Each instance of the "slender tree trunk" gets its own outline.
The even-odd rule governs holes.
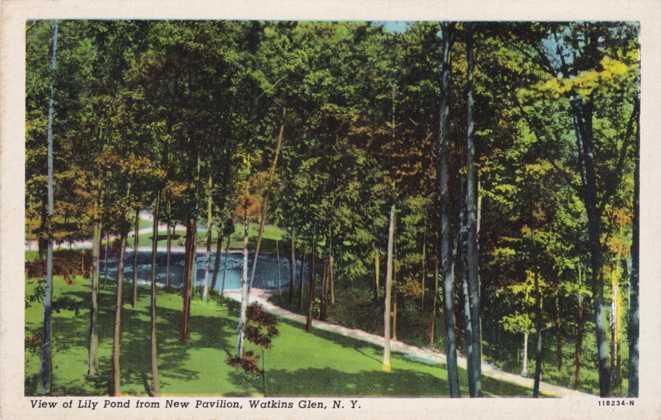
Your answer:
[[[576,97],[571,100],[574,118],[576,137],[582,160],[584,185],[582,197],[587,212],[591,267],[591,280],[592,298],[595,320],[596,343],[598,358],[600,397],[608,397],[610,393],[610,379],[608,363],[609,359],[608,350],[608,335],[605,323],[606,313],[603,301],[603,252],[601,242],[601,210],[598,206],[596,197],[597,185],[594,164],[593,135],[592,122],[593,106],[592,102],[584,102]]]
[[[619,320],[620,316],[619,297],[619,280],[615,266],[611,273],[612,302],[611,305],[611,343],[610,378],[612,387],[618,387],[620,375],[619,372],[619,333],[620,329]]]
[[[225,283],[227,269],[225,267],[223,270],[223,275],[221,285],[220,298],[224,297]],[[229,249],[231,238],[231,234],[228,234],[226,239],[225,254],[228,258],[229,254]]]
[[[473,353],[475,349],[473,341],[473,323],[471,322],[470,297],[468,282],[467,257],[467,226],[466,201],[464,201],[461,206],[459,218],[459,251],[457,257],[458,264],[461,277],[463,303],[464,337],[464,347],[467,363],[467,378],[470,396],[475,395],[475,386],[474,377],[471,373],[473,369],[474,358]],[[465,188],[465,182],[462,186],[462,195]]]
[[[308,288],[307,315],[306,321],[305,330],[309,332],[311,328],[312,322],[312,316],[313,306],[315,294],[316,273],[315,260],[315,246],[316,242],[315,233],[313,233],[312,238],[311,244],[310,259],[310,278]]]
[[[260,220],[254,256],[251,271],[248,287],[248,291],[249,295],[253,286],[256,273],[256,268],[260,251],[263,234],[264,229],[265,225],[266,216],[268,201],[267,197],[264,197],[260,213]]]
[[[584,321],[585,323],[583,296],[580,290],[577,294],[577,305],[578,309],[577,318],[577,334],[575,346],[574,363],[573,384],[574,388],[578,388],[580,381],[580,375],[582,347],[584,332]],[[578,275],[579,289],[583,282],[582,277],[582,267],[579,263],[578,268]]]
[[[247,212],[247,207],[244,207],[244,218],[243,241],[243,261],[241,281],[241,299],[240,314],[238,328],[237,348],[236,357],[243,357],[244,347],[245,326],[247,322],[247,316],[248,298],[249,294],[248,289],[248,236],[249,228]]]
[[[632,229],[631,259],[632,263],[630,276],[629,299],[628,340],[629,353],[628,372],[628,397],[638,397],[639,389],[639,324],[640,320],[639,305],[639,245],[640,229],[639,225],[640,211],[640,130],[638,127],[636,131],[634,154],[635,158],[634,191],[634,203]]]
[[[282,293],[281,292],[281,288],[280,263],[279,244],[279,240],[277,239],[276,239],[276,253],[277,273],[277,282],[278,288],[277,286],[278,294]]]
[[[193,272],[195,264],[196,250],[195,244],[196,238],[196,218],[191,216],[186,225],[186,256],[183,287],[183,302],[182,319],[180,333],[180,339],[183,343],[187,342],[189,331],[190,308],[193,285]]]
[[[133,261],[133,271],[132,294],[132,298],[131,302],[132,308],[136,306],[138,294],[138,284],[137,286],[139,269],[138,267],[138,263],[139,229],[139,209],[136,209],[135,216],[134,225],[133,252],[134,250]]]
[[[330,302],[333,306],[336,302],[335,295],[335,288],[334,267],[334,259],[332,253],[329,257],[329,275],[330,297]]]
[[[217,233],[216,246],[215,256],[212,275],[211,286],[211,290],[215,290],[216,288],[218,275],[220,270],[222,258],[222,252],[223,232],[219,229]]]
[[[528,343],[529,333],[530,332],[526,331],[523,334],[523,344],[522,365],[521,376],[526,377],[528,376]]]
[[[156,281],[157,259],[158,229],[158,224],[160,208],[160,198],[161,194],[159,190],[155,201],[153,218],[154,222],[152,230],[152,254],[151,258],[150,289],[151,296],[150,307],[150,329],[151,361],[151,374],[152,378],[151,387],[151,395],[157,397],[160,395],[160,386],[158,368],[158,353],[156,317]]]
[[[53,130],[54,108],[54,81],[51,79],[50,88],[47,135],[48,161],[47,177],[48,181],[47,200],[48,202],[46,224],[47,239],[46,264],[46,274],[44,296],[44,317],[41,356],[41,380],[44,392],[47,395],[51,393],[52,377],[52,306],[53,284],[53,249],[52,220],[54,212],[53,181]],[[53,73],[56,68],[57,45],[59,22],[54,20],[52,35],[52,52],[50,65],[50,69]]]
[[[322,263],[322,277],[320,295],[320,312],[319,319],[323,321],[326,320],[327,300],[327,290],[328,274],[327,276],[328,268],[328,260],[323,258]]]
[[[431,317],[430,321],[429,340],[429,346],[431,347],[434,345],[435,337],[436,322],[437,312],[438,290],[438,278],[439,272],[438,261],[435,262],[434,277],[434,284]]]
[[[289,307],[292,307],[293,291],[294,286],[296,269],[295,246],[295,232],[293,228],[291,232],[290,243],[290,278],[288,292],[288,299]]]
[[[425,284],[426,280],[426,260],[427,256],[426,247],[427,249],[426,242],[426,225],[427,223],[425,214],[425,219],[423,233],[422,257],[421,268],[422,275],[421,276],[421,312],[424,312]]]
[[[470,374],[473,378],[475,388],[472,397],[479,397],[481,393],[481,347],[480,308],[479,271],[478,263],[476,219],[477,215],[476,207],[477,203],[476,186],[477,176],[475,143],[474,142],[474,129],[473,110],[474,104],[472,83],[474,62],[473,57],[473,28],[471,23],[466,26],[467,72],[468,76],[467,87],[467,164],[467,182],[466,198],[467,220],[467,262],[469,301],[471,314],[473,351],[473,362]]]
[[[473,331],[472,333],[473,324],[471,321],[470,300],[468,282],[468,277],[465,260],[465,237],[466,235],[464,231],[462,243],[463,241],[461,256],[462,262],[461,267],[463,299],[464,307],[463,306],[465,337],[465,349],[467,364],[467,375],[469,391],[469,394],[472,398],[475,394],[475,387],[474,376],[472,376],[474,359],[473,354],[475,350],[473,343]],[[465,230],[465,225],[461,228]]]
[[[104,259],[104,278],[108,278],[109,277],[108,268],[109,246],[110,242],[110,235],[108,231],[105,232],[105,236]],[[102,235],[101,238],[103,237]]]
[[[437,189],[439,201],[441,231],[438,258],[440,262],[444,293],[444,313],[446,328],[445,333],[446,337],[445,346],[447,365],[448,381],[450,396],[454,398],[460,396],[458,372],[454,314],[454,265],[452,261],[451,254],[449,215],[449,193],[448,189],[449,173],[449,162],[448,158],[449,152],[449,126],[448,122],[451,73],[451,66],[450,55],[454,37],[454,23],[441,23],[442,37],[442,48],[441,59],[442,65],[439,131],[437,146],[437,162],[438,182]]]
[[[253,284],[256,272],[256,268],[262,240],[266,217],[267,217],[268,203],[268,196],[270,189],[267,187],[264,193],[264,197],[260,213],[260,222],[254,257],[248,290],[249,294]],[[278,136],[277,135],[276,147],[274,157],[270,170],[270,178],[273,179],[275,175],[275,172],[280,151],[284,132],[284,121],[280,126]],[[282,119],[284,119],[285,113],[285,109],[283,109]]]
[[[175,229],[174,226],[171,226],[171,221],[168,219],[167,226],[166,258],[166,273],[165,286],[168,291],[171,287],[171,251],[172,237],[175,233]]]
[[[102,225],[100,218],[96,220],[93,231],[93,250],[94,270],[91,281],[91,296],[90,319],[89,338],[88,361],[88,368],[87,377],[96,377],[98,372],[98,355],[97,355],[99,339],[97,328],[98,304],[99,276],[99,259]],[[100,209],[102,200],[97,201],[98,208]]]
[[[394,240],[395,218],[396,207],[394,203],[390,210],[390,220],[388,234],[388,243],[386,269],[385,292],[384,315],[384,348],[383,369],[386,373],[391,371],[391,347],[390,343],[391,337],[391,300],[393,281],[393,262]],[[376,261],[378,262],[378,256]]]
[[[112,369],[111,374],[112,382],[111,395],[116,396],[121,396],[121,368],[120,363],[121,345],[122,325],[121,327],[123,301],[124,261],[128,233],[122,229],[120,240],[120,251],[118,261],[117,277],[116,284],[115,311],[113,335],[112,356]]]
[[[304,269],[305,253],[303,250],[303,254],[301,260],[301,265],[299,273],[298,292],[298,300],[299,298],[298,305],[299,311],[303,311],[303,294],[304,292],[303,287]]]
[[[398,308],[398,297],[397,288],[393,288],[393,299],[392,322],[392,340],[397,341],[397,330]]]
[[[556,293],[555,298],[555,321],[556,343],[556,354],[558,370],[562,372],[563,364],[563,356],[562,352],[563,348],[563,338],[561,328],[561,319],[559,299],[559,295],[560,294]]]
[[[208,181],[208,185],[207,214],[207,230],[205,258],[205,271],[203,289],[203,301],[207,301],[209,292],[209,276],[211,269],[210,257],[211,251],[212,237],[213,213],[213,209],[211,197],[211,191],[213,187],[213,182],[211,177],[209,174]]]
[[[379,290],[380,286],[379,282],[380,278],[380,271],[379,273],[380,267],[380,254],[378,250],[375,250],[374,265],[375,263],[375,278],[373,290],[374,292],[374,302],[378,301],[379,297]]]
[[[539,285],[539,277],[537,272],[535,272],[534,277],[535,303],[535,325],[537,341],[536,346],[536,355],[535,366],[534,383],[532,396],[535,398],[539,398],[541,377],[542,371],[542,336],[543,332],[542,311],[541,291]]]

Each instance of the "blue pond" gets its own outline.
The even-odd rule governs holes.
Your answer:
[[[288,287],[290,276],[289,259],[281,256],[278,261],[277,256],[267,255],[259,255],[253,287],[267,289],[275,289]],[[221,265],[218,275],[215,289],[220,291],[224,277],[226,291],[239,289],[242,270],[243,258],[242,253],[223,253],[221,257]],[[172,287],[178,288],[182,286],[185,260],[185,253],[172,253],[170,265],[170,279]],[[138,281],[145,282],[150,281],[151,265],[151,251],[142,252],[138,251]],[[206,261],[205,252],[198,252],[196,258],[196,268],[193,272],[193,281],[194,287],[202,287],[204,283]],[[101,263],[101,276],[111,280],[116,279],[117,271],[117,260],[109,256],[106,267],[102,258]],[[166,252],[159,252],[157,258],[157,284],[165,285],[166,269]],[[133,252],[126,251],[124,275],[126,280],[133,279]],[[210,258],[209,284],[213,283],[211,279],[215,257],[213,252]],[[254,255],[249,254],[248,275],[250,277]],[[297,284],[301,262],[297,261],[296,266]],[[304,275],[304,279],[308,276]]]

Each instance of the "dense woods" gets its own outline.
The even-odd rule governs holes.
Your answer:
[[[250,303],[259,254],[277,254],[280,285],[271,302],[306,316],[305,330],[311,331],[317,318],[383,335],[383,370],[391,373],[391,340],[399,340],[445,353],[449,397],[483,396],[483,361],[528,377],[528,358],[534,359],[532,396],[539,397],[541,380],[600,394],[638,396],[639,277],[638,272],[640,63],[637,24],[618,22],[539,23],[472,22],[419,22],[402,25],[368,22],[155,21],[36,21],[27,23],[26,126],[26,238],[39,244],[36,263],[27,263],[27,277],[43,277],[43,335],[41,341],[41,390],[48,395],[58,378],[51,376],[51,338],[53,278],[72,268],[53,255],[54,247],[88,240],[92,254],[81,273],[89,287],[88,381],[102,375],[99,358],[99,283],[113,281],[111,395],[121,395],[122,337],[133,313],[122,308],[148,297],[150,319],[148,393],[160,395],[158,340],[165,334],[189,346],[192,313],[202,301],[222,300],[226,290],[223,263],[230,249],[242,251],[237,333],[230,363],[255,368],[259,356],[246,349],[245,338],[255,340],[255,315],[271,330],[264,346],[270,348],[275,320]],[[159,331],[159,282],[180,293],[179,331]],[[138,288],[138,247],[141,211],[151,213],[149,287]],[[181,288],[170,285],[171,244],[181,235],[185,255]],[[119,261],[115,278],[102,273],[102,259],[110,254]],[[264,232],[275,225],[284,234],[270,247]],[[460,380],[459,357],[466,357],[466,381]],[[159,264],[168,266],[165,279],[156,275]],[[132,266],[132,276],[124,276],[124,266]],[[162,246],[168,259],[156,258]],[[280,271],[280,260],[290,262]]]

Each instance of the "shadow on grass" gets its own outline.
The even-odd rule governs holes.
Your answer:
[[[191,336],[185,345],[179,339],[180,310],[164,307],[159,304],[157,308],[157,328],[160,387],[165,388],[173,382],[186,381],[193,381],[199,378],[198,372],[184,367],[186,361],[190,359],[189,350],[203,348],[232,349],[231,343],[235,325],[231,318],[196,314],[194,305],[189,321]],[[149,380],[151,372],[149,298],[145,296],[134,309],[130,304],[130,293],[125,293],[122,317],[121,383],[127,386],[143,385],[145,393],[149,393]],[[109,392],[111,365],[111,350],[114,322],[114,313],[115,287],[114,283],[102,283],[100,288],[97,327],[99,334],[99,376],[92,378],[59,378],[54,383],[53,395],[103,395]],[[83,302],[82,309],[76,317],[69,313],[54,317],[53,338],[54,354],[64,354],[68,352],[78,352],[85,360],[75,360],[78,365],[82,362],[86,371],[87,365],[87,352],[89,332],[89,320],[90,292],[83,290],[66,292]],[[35,374],[27,377],[25,383],[25,395],[34,395],[37,391],[39,376]],[[40,328],[31,329],[36,333]]]
[[[410,368],[395,368],[389,373],[376,370],[367,370],[356,373],[347,373],[331,367],[325,368],[310,368],[294,370],[276,369],[272,370],[266,369],[267,385],[266,393],[270,396],[379,396],[402,397],[428,397],[432,396],[447,397],[449,392],[447,380],[423,371],[427,368],[436,368],[445,372],[446,365],[409,359],[399,352],[393,352],[393,358],[405,359]],[[382,360],[374,356],[371,352],[378,354],[382,351],[381,347],[352,338],[326,331],[313,329],[310,334],[356,352],[381,366]],[[483,376],[482,380],[484,396],[530,396],[532,390],[521,386]],[[303,329],[302,324],[280,318],[279,323],[288,325],[294,328]],[[466,371],[460,368],[461,388],[467,393]],[[257,389],[262,389],[261,379],[253,381]],[[235,379],[245,379],[244,375],[236,375]]]

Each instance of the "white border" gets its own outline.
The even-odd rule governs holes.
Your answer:
[[[362,0],[356,3],[345,0],[209,1],[106,0],[96,3],[86,0],[35,1],[5,0],[0,9],[0,418],[15,419],[26,417],[83,418],[92,415],[96,418],[284,418],[316,417],[335,418],[359,417],[363,419],[404,418],[531,418],[537,420],[555,418],[661,418],[661,398],[657,397],[661,367],[660,337],[661,327],[661,280],[660,225],[661,206],[659,202],[661,171],[661,142],[656,138],[661,131],[661,1],[649,0],[556,1],[504,0],[495,1],[463,0],[406,1]],[[29,398],[23,397],[24,365],[23,335],[24,317],[23,271],[24,257],[24,134],[25,48],[24,25],[27,18],[82,18],[297,19],[352,20],[632,20],[641,22],[642,67],[641,192],[641,344],[640,396],[634,407],[606,408],[597,406],[596,399],[535,400],[531,399],[482,399],[478,400],[361,398],[359,410],[318,412],[311,410],[285,409],[227,411],[219,410],[121,410],[87,412],[83,410],[39,410],[30,408]]]

